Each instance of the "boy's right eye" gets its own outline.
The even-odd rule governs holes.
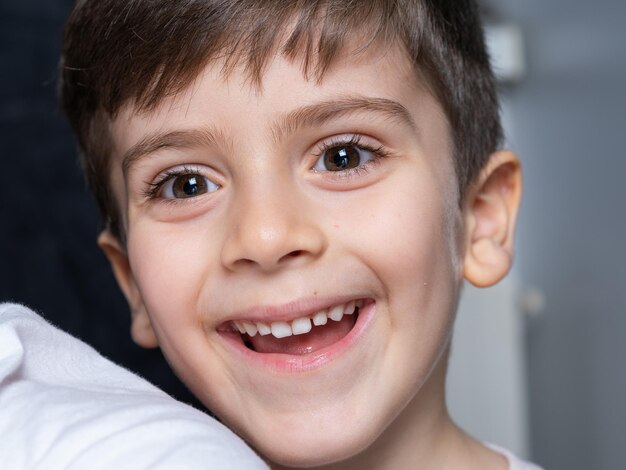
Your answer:
[[[162,197],[166,199],[175,199],[189,198],[217,190],[218,186],[208,179],[201,175],[195,174],[188,174],[175,177],[172,178],[163,185],[162,192]]]
[[[147,196],[151,198],[158,198],[170,200],[181,199],[188,199],[216,191],[220,186],[205,176],[196,171],[185,169],[175,170],[167,171],[157,182],[150,184],[151,188],[148,192]]]

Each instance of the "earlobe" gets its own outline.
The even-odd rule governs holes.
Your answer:
[[[495,284],[507,274],[512,264],[515,226],[522,190],[522,182],[520,164],[514,153],[507,151],[498,151],[492,155],[476,182],[467,194],[465,211],[466,225],[466,246],[464,264],[464,275],[467,280],[478,287],[487,287]]]
[[[158,347],[158,342],[152,326],[142,298],[135,282],[126,251],[119,240],[109,230],[105,230],[98,236],[98,244],[105,254],[110,263],[119,286],[127,300],[131,311],[131,335],[135,343],[145,348],[154,348]]]

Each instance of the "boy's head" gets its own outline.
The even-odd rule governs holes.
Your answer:
[[[336,462],[380,447],[411,430],[418,434],[428,431],[422,445],[435,445],[444,429],[443,385],[446,352],[463,275],[478,286],[496,283],[510,268],[514,222],[520,194],[519,166],[513,154],[497,150],[501,136],[495,89],[474,4],[462,1],[166,1],[80,0],[67,25],[61,74],[61,100],[78,135],[87,175],[108,224],[100,239],[133,312],[132,336],[143,346],[160,346],[176,372],[205,404],[272,461],[295,466]]]

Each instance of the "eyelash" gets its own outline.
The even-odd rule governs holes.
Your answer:
[[[380,160],[389,156],[390,152],[381,145],[377,146],[373,146],[362,142],[363,136],[356,134],[349,136],[340,136],[320,143],[315,154],[316,161],[324,155],[324,153],[333,148],[344,146],[353,146],[372,153],[375,158],[355,168],[333,172],[328,171],[323,173],[332,173],[332,177],[337,178],[348,178],[361,176],[369,172],[372,165],[380,163]]]

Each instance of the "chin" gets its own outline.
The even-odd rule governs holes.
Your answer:
[[[321,424],[312,419],[301,421],[293,426],[286,425],[276,426],[276,432],[265,432],[261,435],[251,436],[249,441],[256,451],[274,466],[281,467],[307,468],[327,465],[341,462],[361,453],[371,446],[379,434],[370,419],[367,423],[360,422],[354,423],[349,426],[345,426],[345,420],[340,420],[331,425]]]
[[[289,446],[282,442],[264,444],[256,449],[266,460],[278,466],[301,468],[311,468],[341,462],[354,456],[365,450],[371,442],[365,442],[361,439],[354,439],[353,435],[341,435],[331,439],[326,438],[320,439],[304,439],[296,441],[290,440]]]

